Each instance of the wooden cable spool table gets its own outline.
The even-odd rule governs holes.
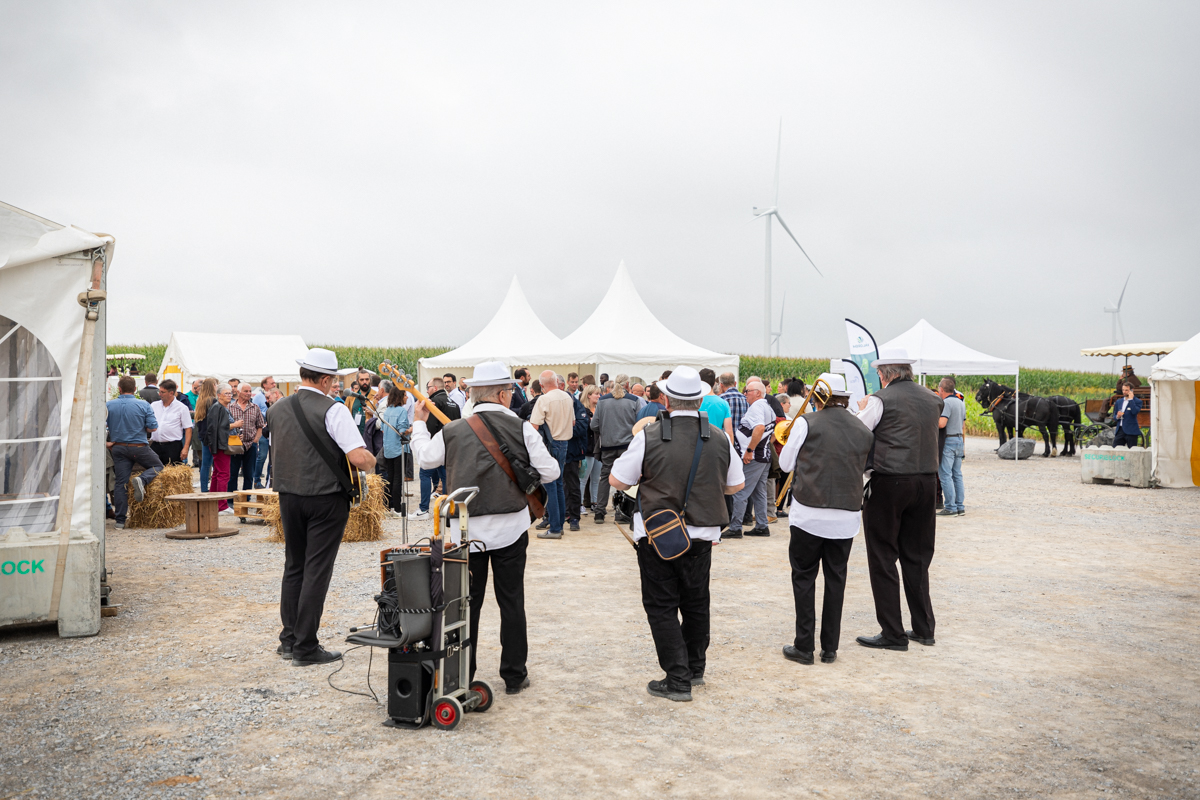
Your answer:
[[[234,535],[240,532],[238,528],[219,528],[219,503],[223,500],[228,501],[233,499],[237,493],[227,492],[210,492],[168,495],[165,500],[184,503],[186,513],[185,530],[166,532],[166,538],[175,539],[195,539],[216,538]]]

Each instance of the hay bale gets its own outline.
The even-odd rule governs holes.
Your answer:
[[[367,497],[356,507],[351,510],[343,538],[344,542],[367,542],[378,541],[383,538],[382,520],[385,518],[387,509],[384,500],[383,490],[386,482],[382,476],[374,473],[367,475]],[[277,543],[284,543],[284,538],[277,496],[271,499],[269,503],[262,511],[263,518],[270,531],[266,540]]]
[[[129,506],[126,523],[127,529],[158,529],[179,527],[185,523],[185,509],[183,503],[168,501],[164,498],[170,495],[191,493],[193,489],[191,468],[185,465],[174,465],[163,469],[147,487],[144,499],[140,503],[134,500],[132,488],[128,488]]]

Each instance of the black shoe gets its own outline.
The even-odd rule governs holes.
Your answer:
[[[596,524],[603,524],[605,519],[605,513],[602,511],[598,511],[594,513],[593,519]]]
[[[770,530],[766,527],[762,527],[760,528],[756,528],[745,532],[745,536],[764,537],[768,537],[771,535]]]
[[[550,523],[548,518],[543,518],[542,521],[537,524],[536,529],[539,530],[545,530],[550,527]]]
[[[693,675],[690,680],[690,684],[692,687],[701,686],[705,685],[705,680],[703,675]]]
[[[944,516],[942,517],[951,516],[956,516],[957,512],[953,510],[949,509],[943,509],[937,512],[936,511],[936,516]]]
[[[830,651],[822,650],[820,654],[821,663],[828,664],[834,663],[837,657],[836,651]]]
[[[650,681],[647,686],[647,690],[650,695],[664,698],[679,702],[690,702],[692,699],[690,688],[686,691],[670,689],[666,680]]]
[[[290,660],[293,656],[293,650],[291,646],[286,646],[281,643],[277,648],[276,653],[285,659]]]
[[[860,645],[871,648],[892,650],[899,651],[908,651],[908,641],[900,642],[895,642],[886,638],[881,633],[871,637],[863,636],[856,637],[856,640]]]
[[[296,667],[304,667],[308,666],[326,664],[341,660],[342,656],[340,652],[327,650],[322,647],[318,647],[317,651],[307,656],[301,657],[296,657],[293,653],[292,665]]]
[[[739,530],[735,531],[726,528],[720,535],[721,540],[732,539],[743,539],[743,532]]]
[[[506,694],[511,695],[515,695],[519,693],[530,686],[530,681],[527,677],[517,684],[511,685],[506,685]]]
[[[576,532],[580,530],[579,520],[569,520],[569,530]]]
[[[965,509],[957,511],[957,515],[960,516],[964,516],[965,514]]]
[[[804,665],[814,665],[813,651],[801,651],[792,645],[783,646],[783,656],[788,659]]]
[[[935,646],[935,637],[919,637],[911,630],[907,630],[906,635],[909,640],[914,641],[925,646]]]

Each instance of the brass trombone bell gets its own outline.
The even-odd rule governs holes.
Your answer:
[[[817,406],[817,410],[822,410],[833,396],[833,388],[823,379],[818,378],[812,385],[801,409],[791,421],[785,426],[776,426],[773,433],[775,439],[781,446],[786,444],[792,428],[799,417],[807,412],[811,402]]]

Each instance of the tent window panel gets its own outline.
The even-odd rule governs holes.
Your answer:
[[[31,439],[57,436],[61,435],[61,400],[62,388],[60,380],[52,381],[24,381],[0,382],[0,440]]]
[[[53,531],[58,500],[53,500],[59,493],[61,483],[62,447],[60,442],[21,443],[0,445],[0,535],[15,526],[23,526],[28,533]],[[12,502],[31,500],[37,502]]]
[[[49,351],[34,335],[24,328],[19,328],[0,344],[0,377],[62,377],[58,367]],[[12,321],[0,315],[0,338],[10,332],[14,326]]]
[[[6,440],[39,439],[43,441],[19,441],[0,444],[0,536],[17,525],[32,533],[53,531],[57,512],[57,497],[61,481],[63,443],[58,438],[61,434],[62,380],[8,380],[0,382],[0,443]],[[61,374],[51,353],[33,334],[13,320],[0,316],[0,377],[12,379],[29,378],[61,378]]]

